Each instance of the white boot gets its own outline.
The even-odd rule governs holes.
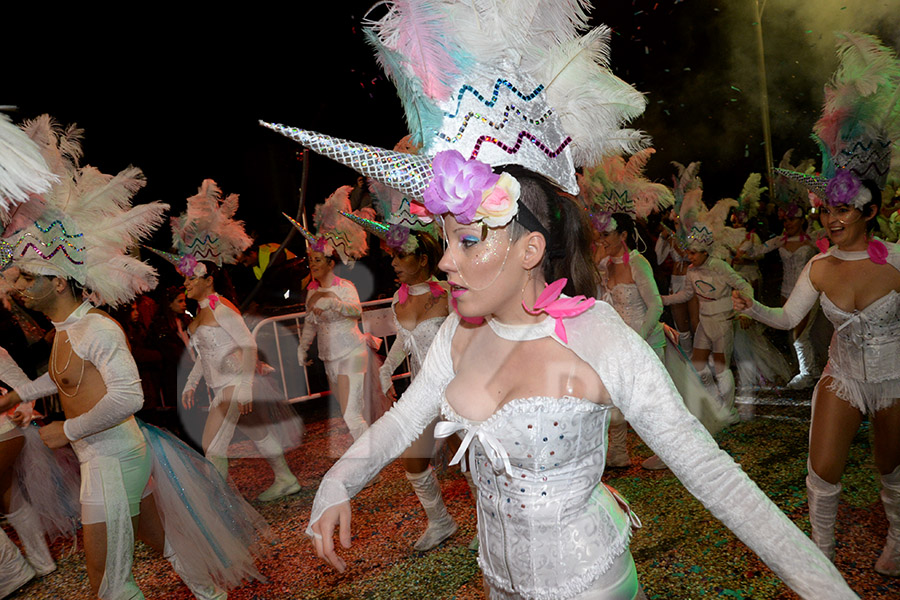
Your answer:
[[[440,486],[434,474],[433,470],[430,466],[421,473],[415,474],[407,472],[406,476],[424,509],[428,520],[428,525],[425,531],[414,545],[414,549],[420,551],[427,551],[437,546],[456,532],[457,524],[449,514],[443,501]]]
[[[817,378],[813,373],[815,361],[815,353],[809,338],[808,327],[793,343],[794,350],[799,364],[799,373],[791,379],[786,386],[789,389],[799,390],[812,388],[817,383]]]
[[[811,537],[815,544],[829,560],[833,561],[835,553],[835,541],[834,530],[842,484],[831,484],[821,479],[813,470],[808,459],[808,475],[806,479],[811,530]]]
[[[715,374],[716,386],[719,401],[722,407],[730,413],[729,425],[740,421],[740,417],[735,408],[735,382],[733,372],[727,368],[722,371]]]
[[[272,501],[299,492],[301,488],[299,482],[291,471],[285,459],[281,444],[269,433],[265,438],[254,442],[261,455],[265,457],[273,471],[275,477],[272,485],[256,498],[260,501]]]
[[[186,575],[179,558],[169,544],[168,538],[164,545],[164,557],[172,566],[175,571],[192,593],[197,600],[227,600],[227,592],[216,587],[189,581],[190,577]]]
[[[15,530],[25,550],[26,558],[38,576],[44,576],[56,570],[56,565],[49,550],[45,536],[39,522],[39,517],[30,504],[25,503],[16,511],[5,516]]]
[[[0,599],[6,598],[35,577],[35,572],[21,554],[17,547],[1,529],[0,531]]]
[[[879,574],[896,577],[900,575],[900,467],[896,467],[891,474],[882,476],[882,487],[881,496],[889,526],[886,543],[882,552],[875,565],[875,569]]]
[[[608,445],[606,463],[606,468],[626,468],[631,466],[631,460],[628,452],[627,443],[627,423],[624,420],[620,423],[610,423],[608,430]]]

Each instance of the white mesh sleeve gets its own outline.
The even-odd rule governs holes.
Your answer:
[[[87,412],[77,417],[65,420],[64,431],[69,440],[76,440],[109,428],[120,423],[139,410],[143,404],[143,394],[136,364],[129,350],[124,333],[116,322],[104,316],[89,314],[82,318],[77,327],[69,329],[69,339],[76,354],[82,359],[90,362],[98,371],[106,388],[106,394]]]
[[[328,508],[346,502],[386,465],[400,455],[438,415],[443,392],[453,376],[450,352],[451,341],[459,318],[448,317],[435,337],[420,371],[400,400],[362,435],[324,476],[314,499],[307,534],[312,534],[311,528]]]
[[[747,545],[795,591],[805,598],[857,598],[834,566],[815,546],[750,479],[725,451],[721,450],[700,422],[689,413],[664,367],[652,350],[623,322],[611,315],[603,320],[604,334],[598,335],[598,325],[573,337],[569,327],[571,346],[582,356],[595,356],[594,363],[615,404],[638,434],[666,464],[692,494]]]
[[[767,307],[754,300],[752,307],[743,313],[773,328],[786,330],[796,327],[799,323],[811,310],[819,296],[819,292],[813,287],[809,277],[809,272],[813,261],[809,261],[802,270],[790,295],[784,306],[780,308]]]

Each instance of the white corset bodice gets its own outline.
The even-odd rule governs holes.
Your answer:
[[[442,316],[426,319],[420,322],[411,330],[404,327],[396,317],[396,313],[392,311],[397,333],[397,339],[394,343],[399,343],[409,358],[411,377],[415,377],[436,334],[446,317]]]
[[[565,590],[578,590],[601,574],[627,547],[630,527],[629,520],[606,487],[600,484],[605,464],[607,430],[611,406],[569,397],[559,398],[537,397],[510,401],[484,422],[472,422],[456,414],[445,400],[441,410],[454,429],[466,433],[460,451],[465,453],[477,487],[478,534],[480,545],[479,563],[492,585],[516,592],[527,598],[566,598]]]
[[[783,264],[783,275],[781,291],[782,296],[788,297],[793,289],[801,272],[808,261],[817,253],[817,249],[813,246],[808,244],[800,247],[793,252],[789,251],[783,246],[778,249],[779,254]]]
[[[608,291],[606,299],[630,328],[640,333],[642,325],[646,317],[648,309],[641,296],[637,283],[624,284],[620,283]],[[646,340],[654,349],[666,345],[662,325],[657,323]]]
[[[219,326],[199,325],[191,335],[190,343],[197,356],[201,357],[202,373],[207,383],[215,392],[234,383],[240,376],[242,372],[242,352],[233,338],[226,330]]]
[[[829,360],[833,368],[842,375],[859,381],[876,382],[900,378],[900,294],[893,290],[861,310],[845,311],[835,306],[823,292],[820,297],[823,312],[835,328],[829,349]]]

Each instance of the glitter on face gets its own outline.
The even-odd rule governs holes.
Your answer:
[[[482,228],[479,224],[467,225],[458,224],[453,220],[444,220],[444,237],[446,241],[446,253],[453,262],[459,282],[472,291],[482,291],[492,286],[504,269],[512,244],[508,228],[489,229],[486,238],[482,240]]]

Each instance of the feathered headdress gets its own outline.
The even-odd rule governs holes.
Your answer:
[[[738,214],[741,222],[745,222],[758,214],[761,194],[767,190],[767,187],[761,187],[761,173],[751,173],[745,181],[740,194],[736,200],[736,204],[733,211]]]
[[[664,185],[651,182],[644,175],[644,170],[649,159],[656,150],[648,148],[633,155],[627,160],[621,156],[607,156],[598,166],[585,168],[583,174],[579,180],[580,192],[578,197],[589,213],[593,224],[600,232],[616,228],[616,224],[609,216],[615,213],[623,213],[635,218],[645,218],[654,211],[672,206],[675,202],[672,192]]]
[[[726,226],[729,210],[737,206],[737,201],[733,199],[721,199],[709,210],[702,200],[702,188],[695,188],[684,195],[680,215],[680,222],[686,233],[685,245],[688,250],[703,251],[714,257],[724,259],[742,242],[745,236],[744,228],[737,229]]]
[[[9,214],[14,207],[28,200],[31,195],[44,193],[50,190],[52,184],[58,181],[58,177],[48,167],[38,145],[20,128],[12,123],[8,116],[0,110],[0,226],[5,226],[9,219]]]
[[[702,182],[698,174],[701,162],[697,161],[691,162],[687,167],[676,161],[670,162],[676,168],[676,173],[673,177],[673,185],[672,190],[674,202],[673,206],[675,213],[676,236],[682,245],[686,245],[690,227],[685,228],[682,216],[682,208],[686,198],[692,198],[689,203],[697,207],[697,203],[702,204]]]
[[[141,170],[131,166],[114,176],[105,174],[90,166],[78,167],[76,162],[81,153],[79,141],[80,129],[60,130],[50,118],[45,116],[26,124],[23,128],[41,149],[46,162],[59,178],[59,182],[43,195],[40,214],[6,240],[9,257],[15,266],[33,274],[59,276],[75,281],[85,289],[94,302],[115,307],[129,301],[137,294],[151,290],[156,285],[156,272],[151,266],[125,253],[161,225],[168,206],[158,202],[133,206],[130,199],[146,183]]]
[[[151,249],[171,262],[181,274],[187,277],[206,275],[206,267],[199,261],[208,261],[220,266],[224,264],[234,264],[242,252],[252,245],[252,240],[244,231],[244,223],[233,218],[238,208],[239,195],[231,193],[223,199],[221,190],[213,180],[207,179],[202,182],[197,194],[188,198],[186,211],[179,216],[171,219],[172,241],[176,254]]]
[[[806,176],[814,176],[815,168],[813,159],[806,159],[795,165],[790,164],[793,149],[789,149],[782,158],[779,164],[779,168],[775,170],[774,187],[774,199],[777,204],[780,218],[794,218],[802,216],[807,212],[810,206],[810,192],[806,185],[793,174],[800,174]]]
[[[284,215],[306,239],[311,250],[330,256],[337,255],[344,264],[352,264],[367,254],[368,249],[366,230],[354,220],[345,217],[350,215],[363,219],[370,219],[375,216],[372,208],[363,208],[351,213],[351,206],[349,196],[352,189],[350,186],[341,186],[322,203],[316,206],[313,219],[317,234],[312,233],[291,217]]]
[[[266,126],[396,189],[414,201],[423,202],[433,214],[452,213],[462,222],[481,221],[490,226],[504,225],[517,215],[518,184],[512,178],[495,175],[491,168],[515,163],[548,177],[566,191],[577,195],[574,166],[598,164],[604,155],[636,152],[647,144],[643,133],[622,126],[642,113],[646,102],[641,94],[614,76],[608,67],[609,28],[601,27],[587,31],[589,3],[583,0],[519,0],[500,3],[484,1],[395,0],[386,3],[388,14],[378,21],[368,21],[367,34],[382,67],[396,85],[405,110],[413,143],[424,146],[420,155],[410,155],[333,138],[318,133],[262,122]]]
[[[873,36],[856,32],[838,33],[837,51],[840,63],[830,83],[825,86],[825,101],[822,115],[815,125],[813,137],[819,146],[822,156],[822,167],[820,176],[789,172],[783,173],[804,183],[820,198],[832,205],[851,204],[860,208],[873,199],[870,190],[860,185],[862,180],[871,180],[879,190],[884,188],[890,169],[893,149],[900,137],[900,62],[894,52]]]

